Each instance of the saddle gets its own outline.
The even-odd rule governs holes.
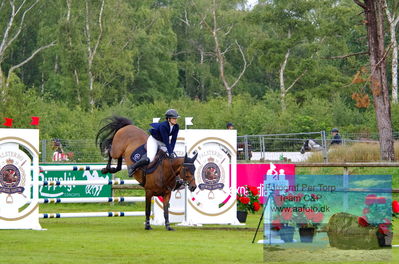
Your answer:
[[[146,174],[150,174],[154,172],[161,163],[166,157],[166,153],[158,147],[157,153],[154,159],[151,163],[146,166],[145,171]],[[145,157],[147,153],[146,148],[146,144],[139,146],[136,150],[135,149],[131,155],[130,159],[135,163],[140,160],[144,155]]]

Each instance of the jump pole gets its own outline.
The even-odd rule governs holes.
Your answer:
[[[39,214],[39,218],[45,219],[56,218],[73,218],[94,217],[114,217],[135,216],[145,216],[145,212],[143,211],[138,211],[136,212],[92,212],[72,213],[49,213]]]

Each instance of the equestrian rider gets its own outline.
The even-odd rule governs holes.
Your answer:
[[[342,140],[340,135],[339,134],[339,130],[337,128],[333,128],[331,131],[331,132],[333,136],[331,143],[331,145],[335,145],[334,144],[338,145],[342,143]]]
[[[160,123],[151,123],[152,128],[149,131],[150,135],[147,140],[147,156],[144,156],[138,161],[129,168],[129,176],[132,177],[135,171],[139,168],[147,165],[154,160],[156,154],[159,147],[167,153],[170,158],[176,157],[174,150],[179,130],[179,126],[177,123],[177,118],[179,118],[178,112],[174,109],[170,109],[166,111],[165,116],[166,120]]]

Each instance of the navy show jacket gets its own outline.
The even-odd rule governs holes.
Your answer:
[[[174,125],[172,131],[170,131],[170,126],[168,121],[167,120],[160,123],[154,123],[150,124],[153,128],[149,129],[149,133],[157,140],[163,142],[166,146],[167,150],[169,154],[172,154],[174,150],[179,130],[179,126],[178,124]],[[169,141],[169,136],[172,136],[170,143]]]

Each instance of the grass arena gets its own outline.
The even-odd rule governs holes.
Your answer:
[[[205,225],[201,227],[191,227],[175,226],[176,232],[167,232],[163,226],[154,226],[152,231],[143,230],[144,216],[130,217],[104,217],[41,219],[40,224],[48,231],[14,230],[1,230],[1,241],[0,245],[1,263],[95,263],[99,262],[110,263],[190,263],[194,261],[198,263],[275,263],[267,260],[272,259],[277,263],[299,263],[326,263],[323,259],[332,258],[339,263],[351,263],[344,260],[352,259],[365,263],[390,263],[385,260],[388,255],[391,263],[396,263],[399,256],[399,248],[372,250],[340,250],[331,248],[319,252],[316,250],[310,251],[299,248],[295,251],[286,251],[276,248],[264,248],[262,244],[251,243],[260,217],[260,213],[248,215],[248,219],[245,226],[234,227],[229,225]],[[143,211],[144,207],[142,201],[132,203],[90,203],[84,204],[72,203],[62,204],[46,203],[40,205],[40,212],[53,213],[127,211]],[[142,189],[116,190],[116,196],[142,196],[144,193]],[[399,244],[399,239],[395,235],[393,244]],[[262,239],[262,229],[255,240]],[[399,228],[398,222],[394,222],[394,230]]]

